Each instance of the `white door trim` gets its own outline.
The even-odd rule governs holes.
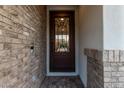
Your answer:
[[[79,57],[79,44],[78,40],[79,42],[78,37],[78,13],[77,6],[47,6],[47,35],[46,40],[47,38],[47,44],[46,42],[47,46],[46,44],[47,48],[47,55],[46,59],[47,57],[46,62],[47,63],[46,66],[47,76],[77,76],[78,75],[78,71]],[[50,72],[49,66],[50,64],[50,54],[49,56],[50,52],[49,45],[50,47],[49,42],[49,11],[51,11],[52,10],[74,10],[75,12],[75,72]]]

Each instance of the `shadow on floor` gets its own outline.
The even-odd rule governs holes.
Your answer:
[[[68,76],[63,77],[59,77],[54,76],[50,77],[46,77],[42,83],[41,88],[84,88],[83,84],[82,83],[82,82],[79,77],[72,77],[74,76],[70,77],[66,77]]]

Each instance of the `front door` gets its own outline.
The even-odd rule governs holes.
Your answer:
[[[75,21],[74,11],[50,11],[50,72],[75,72],[75,23],[74,19]]]

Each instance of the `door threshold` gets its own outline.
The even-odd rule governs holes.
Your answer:
[[[51,72],[47,73],[47,76],[75,76],[79,75],[75,72]]]

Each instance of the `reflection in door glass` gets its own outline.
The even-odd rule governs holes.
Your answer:
[[[55,52],[69,52],[69,18],[65,17],[61,18],[55,18]]]

